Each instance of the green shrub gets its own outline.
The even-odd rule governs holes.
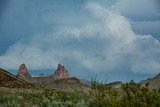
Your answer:
[[[32,90],[32,89],[27,91],[22,89],[18,90],[13,89],[12,91],[5,91],[1,92],[0,97],[0,107],[33,107],[31,106],[40,107],[160,107],[160,89],[158,90],[149,90],[148,87],[149,84],[146,84],[143,86],[134,82],[132,79],[131,82],[122,84],[120,91],[112,87],[105,84],[96,82],[97,81],[92,81],[91,88],[86,92],[77,92],[79,91],[72,92],[58,91],[51,89]]]

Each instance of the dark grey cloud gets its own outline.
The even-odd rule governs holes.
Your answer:
[[[158,0],[153,0],[155,4],[156,4],[159,11],[160,13],[160,1]]]
[[[0,19],[2,17],[7,5],[10,1],[11,0],[1,0],[0,3]]]

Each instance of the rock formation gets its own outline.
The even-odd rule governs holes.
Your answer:
[[[18,77],[30,83],[34,83],[38,84],[45,85],[52,81],[53,80],[51,76],[45,75],[32,75],[29,73],[25,64],[21,64],[18,71],[17,76]]]
[[[17,76],[18,77],[30,83],[38,84],[46,86],[57,87],[55,86],[60,86],[64,87],[62,86],[72,85],[76,85],[81,86],[82,84],[80,80],[78,78],[74,77],[69,77],[68,71],[66,70],[65,66],[63,66],[59,63],[57,68],[53,75],[30,75],[30,73],[29,73],[25,64],[21,64],[18,71]]]
[[[63,67],[59,62],[57,69],[52,76],[53,80],[52,82],[48,84],[49,86],[55,88],[59,90],[67,90],[69,91],[77,89],[81,91],[83,91],[81,90],[85,87],[88,87],[82,83],[78,78],[69,76],[69,74],[64,65]]]
[[[32,78],[27,69],[26,65],[24,63],[20,65],[17,75],[18,77],[27,81],[31,81]]]
[[[65,67],[66,66],[62,66],[59,62],[58,67],[53,76],[54,80],[63,79],[69,78],[69,76],[68,72]]]

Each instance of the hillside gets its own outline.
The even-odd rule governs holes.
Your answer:
[[[13,75],[7,71],[0,68],[0,87],[4,87],[15,88],[30,88],[34,86],[34,85],[23,80]]]
[[[160,87],[160,73],[158,74],[154,77],[153,78],[149,78],[146,80],[141,81],[142,84],[147,83],[149,83],[149,86],[147,86],[151,89],[159,89]]]

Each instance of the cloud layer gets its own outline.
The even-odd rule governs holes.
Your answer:
[[[90,16],[86,16],[86,21],[78,26],[74,25],[70,25],[59,26],[55,28],[53,27],[53,32],[41,32],[37,35],[30,37],[28,41],[21,40],[16,43],[9,48],[4,55],[0,55],[0,66],[9,69],[16,70],[21,63],[26,63],[29,68],[34,70],[47,69],[51,69],[57,66],[58,62],[68,63],[76,68],[83,69],[96,73],[115,72],[129,72],[141,74],[152,74],[160,72],[160,42],[154,38],[150,35],[139,35],[135,34],[129,21],[123,16],[118,12],[113,11],[112,9],[108,9],[98,4],[89,2],[85,7],[86,10],[89,15]]]

